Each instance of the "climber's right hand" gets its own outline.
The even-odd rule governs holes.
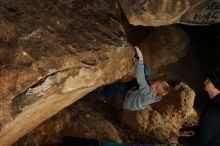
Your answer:
[[[140,61],[143,61],[143,56],[141,50],[140,51],[139,47],[135,46],[136,51]]]

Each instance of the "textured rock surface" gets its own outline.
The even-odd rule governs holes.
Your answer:
[[[190,0],[191,6],[189,10],[183,15],[179,21],[180,23],[194,25],[205,25],[209,24],[218,23],[220,22],[220,15],[219,17],[220,10],[219,6],[220,4],[220,0]]]
[[[130,24],[137,26],[137,25],[148,26],[156,26],[167,25],[176,23],[180,23],[192,25],[203,25],[215,23],[219,23],[220,19],[219,14],[220,10],[219,8],[220,0],[159,0],[155,1],[151,0],[120,0],[120,3],[123,10]]]
[[[28,146],[33,145],[31,146],[50,145],[55,145],[62,144],[62,137],[65,136],[77,137],[84,138],[100,140],[104,140],[103,139],[121,143],[121,139],[119,134],[117,130],[112,124],[112,123],[107,120],[97,113],[84,102],[80,101],[63,110],[53,117],[43,123],[30,133],[25,136],[18,141],[14,146]]]
[[[131,47],[127,42],[125,38],[124,31],[119,23],[120,19],[119,15],[120,13],[117,8],[118,4],[109,0],[99,1],[72,1],[52,0],[48,1],[40,0],[33,0],[11,1],[0,1],[0,85],[0,141],[1,145],[10,145],[45,120],[55,114],[59,111],[98,87],[120,79],[128,75],[133,72],[132,58],[133,54]]]
[[[139,45],[144,55],[144,61],[147,65],[151,67],[153,78],[161,78],[166,80],[175,82],[182,81],[186,83],[196,91],[200,91],[203,90],[203,82],[207,77],[215,68],[216,63],[215,58],[216,58],[215,47],[216,42],[215,41],[217,36],[216,32],[215,27],[211,26],[205,26],[201,28],[197,27],[187,26],[188,30],[186,27],[181,27],[177,25],[172,25],[170,26],[164,26],[155,28],[145,35],[145,39],[142,40]],[[201,30],[204,33],[201,36]]]
[[[189,125],[197,122],[198,119],[197,114],[193,108],[194,99],[195,97],[195,93],[189,86],[184,83],[181,83],[172,88],[169,94],[160,101],[162,102],[155,103],[148,107],[143,111],[133,112],[128,111],[124,111],[123,116],[123,120],[127,125],[135,130],[138,130],[145,133],[147,137],[154,137],[154,139],[161,141],[166,142],[166,140],[170,135],[177,134],[182,125]]]
[[[172,24],[178,21],[181,16],[190,8],[190,4],[189,0],[140,0],[120,0],[120,3],[123,10],[130,24],[134,25],[151,26],[156,26],[167,25]]]
[[[145,63],[150,66],[153,71],[158,71],[161,67],[166,66],[175,62],[176,62],[182,58],[186,55],[189,49],[189,40],[188,36],[182,29],[177,26],[163,26],[165,27],[160,27],[151,31],[147,37],[146,36],[145,40],[140,43],[140,47],[143,53]]]
[[[137,112],[132,112],[124,111],[122,108],[123,97],[119,96],[114,97],[112,100],[105,101],[101,100],[100,96],[94,91],[79,101],[73,104],[69,107],[63,110],[53,117],[40,125],[31,132],[22,138],[14,145],[18,146],[22,145],[26,146],[31,145],[35,146],[42,145],[60,145],[62,142],[62,137],[65,136],[77,137],[101,140],[108,140],[123,143],[154,143],[156,144],[163,143],[169,135],[178,134],[178,130],[182,125],[191,126],[197,122],[197,115],[192,107],[194,100],[195,92],[184,83],[180,83],[173,88],[168,96],[164,97],[161,102],[153,104],[143,111]]]

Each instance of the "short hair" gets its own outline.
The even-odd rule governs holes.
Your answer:
[[[169,85],[166,81],[162,80],[156,80],[155,82],[159,83],[161,86],[162,91],[157,93],[157,96],[164,96],[168,94],[170,86]]]

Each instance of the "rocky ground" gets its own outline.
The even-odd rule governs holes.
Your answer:
[[[163,2],[161,6],[157,4],[163,1],[150,1],[104,0],[24,0],[0,0],[0,144],[4,146],[11,145],[21,138],[16,145],[59,144],[63,135],[77,136],[102,140],[107,139],[118,142],[136,143],[155,142],[163,142],[172,133],[177,134],[180,127],[185,124],[193,124],[197,118],[193,106],[195,94],[192,88],[200,92],[203,81],[216,66],[215,61],[216,57],[219,63],[219,51],[214,48],[215,39],[219,40],[219,28],[210,26],[206,32],[213,31],[212,33],[200,33],[205,29],[200,29],[193,35],[194,28],[187,29],[179,25],[174,25],[159,27],[142,27],[146,26],[160,26],[178,22],[182,15],[189,11],[193,11],[194,6],[203,6],[209,0],[202,0],[200,4],[198,0],[185,0],[178,2],[172,0]],[[117,97],[112,101],[104,103],[93,91],[99,87],[119,81],[127,82],[134,79],[134,69],[133,58],[134,54],[133,45],[139,45],[144,55],[144,62],[151,67],[153,79],[158,78],[165,79],[171,83],[175,83],[171,93],[166,100],[151,106],[140,112],[130,112],[121,109],[123,97]],[[129,24],[144,26],[135,27]],[[83,97],[82,101],[74,103]]]
[[[125,77],[129,77],[133,72],[133,68],[132,57],[134,53],[131,46],[126,39],[124,30],[120,22],[120,13],[117,1],[70,1],[55,0],[49,1],[34,1],[25,0],[21,1],[0,1],[0,27],[0,84],[0,143],[3,145],[10,145],[24,135],[48,118],[98,87],[115,81]]]
[[[179,134],[179,129],[183,126],[191,126],[197,123],[198,117],[193,107],[195,93],[189,86],[184,83],[181,83],[174,85],[170,93],[159,102],[151,105],[143,111],[133,112],[127,111],[122,109],[123,97],[117,96],[110,100],[104,100],[95,91],[73,104],[39,126],[34,130],[18,141],[14,146],[45,145],[61,145],[63,136],[67,136],[101,140],[107,140],[120,143],[156,143],[154,144],[166,143],[166,139],[173,134]]]

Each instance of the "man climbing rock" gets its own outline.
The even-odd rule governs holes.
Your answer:
[[[143,57],[142,53],[138,47],[135,47],[138,56],[138,60],[136,62],[135,60],[136,68],[136,74],[137,82],[139,86],[137,90],[137,88],[133,88],[129,90],[128,91],[125,96],[124,104],[123,105],[124,109],[133,110],[133,111],[138,110],[143,110],[150,104],[161,100],[162,96],[164,96],[168,93],[169,89],[169,86],[167,82],[162,80],[151,81],[151,83],[149,80],[150,76],[149,72],[149,68],[146,67],[143,62]]]
[[[135,58],[136,71],[136,75],[137,81],[139,87],[138,88],[134,87],[129,90],[126,93],[126,85],[123,83],[119,82],[99,88],[96,90],[101,96],[104,100],[109,100],[115,97],[116,95],[125,96],[125,101],[124,99],[123,107],[124,109],[133,110],[142,110],[150,104],[161,100],[162,96],[164,96],[168,93],[169,89],[169,86],[167,82],[162,80],[150,81],[150,69],[145,65],[144,65],[142,53],[138,47],[135,47],[138,58],[138,59]]]
[[[209,78],[211,79],[208,79],[204,82],[205,88],[204,88],[208,93],[211,100],[210,101],[207,105],[203,111],[201,115],[200,120],[195,132],[195,135],[186,137],[183,136],[179,137],[175,136],[171,137],[168,139],[169,143],[176,144],[181,144],[185,146],[220,146],[220,91],[218,87],[219,87],[215,80],[212,79],[214,78]]]

